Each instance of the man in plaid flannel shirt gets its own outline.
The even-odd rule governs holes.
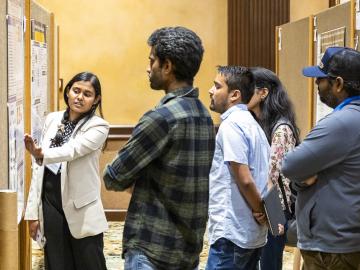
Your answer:
[[[200,38],[191,30],[181,27],[169,27],[156,30],[148,39],[151,50],[149,58],[150,62],[148,72],[151,88],[155,90],[165,90],[166,94],[155,108],[145,113],[136,126],[129,141],[119,152],[117,157],[105,168],[104,177],[106,188],[110,190],[121,191],[135,185],[126,218],[123,239],[123,255],[125,259],[125,269],[135,269],[135,265],[141,269],[193,270],[197,269],[207,220],[209,184],[209,175],[215,144],[214,126],[210,115],[199,99],[199,90],[193,87],[193,80],[202,62],[203,48]]]

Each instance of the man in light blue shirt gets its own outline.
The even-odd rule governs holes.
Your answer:
[[[250,71],[246,67],[226,66],[219,66],[217,75],[214,82],[214,86],[209,90],[211,100],[210,109],[221,114],[221,122],[216,138],[216,146],[210,174],[209,211],[209,238],[210,248],[206,270],[221,269],[234,269],[249,270],[256,269],[260,254],[261,247],[266,244],[267,230],[266,225],[259,224],[253,217],[253,212],[264,213],[260,197],[266,193],[269,153],[270,149],[264,132],[248,110],[246,105],[252,96],[254,89],[254,80]]]

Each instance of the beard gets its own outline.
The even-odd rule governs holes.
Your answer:
[[[163,81],[160,75],[158,74],[151,74],[150,78],[149,76],[150,85],[151,89],[156,90],[162,90],[163,88]]]
[[[325,94],[323,92],[321,95],[319,91],[319,93],[320,101],[325,104],[331,108],[335,108],[339,103],[336,97],[330,93],[329,92]]]
[[[216,105],[215,102],[212,98],[211,101],[211,102],[209,106],[210,110],[221,114],[225,112],[227,110],[227,106],[226,102],[223,102],[225,101],[219,103],[219,101]]]
[[[213,100],[211,98],[210,106],[209,104],[209,108],[211,111],[215,111],[215,105]]]
[[[161,90],[162,90],[162,87],[160,86],[161,85],[155,82],[150,81],[150,85],[151,89],[156,91]]]

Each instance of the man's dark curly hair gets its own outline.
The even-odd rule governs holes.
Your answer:
[[[253,75],[249,69],[245,67],[241,66],[217,66],[218,73],[224,76],[229,91],[237,89],[240,90],[241,94],[242,102],[246,104],[249,102],[254,93],[255,81]]]
[[[180,81],[185,81],[190,84],[192,84],[193,80],[199,69],[201,63],[204,50],[200,38],[192,31],[184,27],[164,27],[153,32],[148,39],[148,45],[154,48],[155,56],[159,58],[160,66],[167,59],[171,62],[174,67],[174,74],[176,79]]]

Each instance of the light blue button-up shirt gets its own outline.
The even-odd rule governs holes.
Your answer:
[[[265,195],[267,189],[268,167],[270,148],[266,137],[262,129],[247,109],[246,105],[240,104],[230,107],[226,112],[221,115],[222,122],[219,128],[216,138],[216,146],[210,174],[209,209],[209,220],[208,224],[209,232],[209,240],[210,244],[214,244],[218,238],[225,238],[231,241],[238,247],[251,249],[260,247],[266,244],[267,231],[267,227],[259,225],[255,220],[252,214],[252,211],[241,194],[231,171],[230,162],[234,162],[248,165],[258,190],[261,196]]]

